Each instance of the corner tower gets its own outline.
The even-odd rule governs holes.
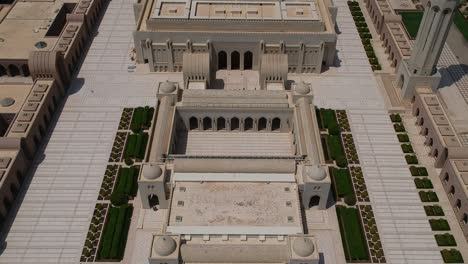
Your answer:
[[[398,70],[398,87],[402,89],[401,94],[403,98],[410,98],[414,93],[415,88],[422,87],[431,87],[433,90],[437,90],[440,80],[440,75],[437,71],[436,66],[445,43],[452,21],[455,9],[457,5],[458,0],[432,0],[427,3],[423,17],[413,49],[410,59],[402,63]]]

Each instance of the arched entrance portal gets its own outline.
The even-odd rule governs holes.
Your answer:
[[[240,124],[238,123],[240,123],[238,118],[236,117],[235,117],[231,119],[231,130],[234,131],[239,130]]]
[[[272,131],[278,131],[280,129],[281,125],[280,122],[281,124],[281,122],[279,118],[274,118],[272,121]]]
[[[253,130],[253,119],[249,117],[245,119],[244,124],[244,129],[247,130]]]
[[[240,68],[240,56],[239,52],[235,51],[231,53],[231,69],[234,70],[239,70]]]
[[[196,117],[191,117],[189,121],[190,130],[194,130],[198,129],[198,121]]]
[[[148,196],[148,201],[150,208],[152,208],[159,205],[159,200],[157,195],[156,195],[153,194]]]
[[[267,126],[267,122],[266,118],[263,118],[263,117],[259,119],[258,124],[258,130],[261,131],[266,130]]]
[[[220,51],[218,54],[218,69],[227,69],[227,55],[225,51]]]
[[[244,70],[251,70],[253,67],[253,55],[251,51],[248,51],[244,53]]]
[[[309,203],[309,208],[316,206],[318,206],[320,202],[320,197],[316,195],[314,196],[312,196]]]

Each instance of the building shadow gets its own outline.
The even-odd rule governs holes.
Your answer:
[[[444,87],[446,87],[456,83],[457,82],[461,79],[468,74],[468,65],[464,64],[454,64],[456,65],[451,65],[447,67],[441,68],[440,67],[439,72],[442,76],[441,81],[439,88]]]

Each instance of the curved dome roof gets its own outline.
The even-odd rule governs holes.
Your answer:
[[[177,246],[176,242],[172,237],[166,236],[161,236],[154,242],[153,249],[155,252],[161,256],[167,256],[171,254],[175,251]]]
[[[163,93],[171,93],[175,91],[176,89],[176,87],[174,83],[167,81],[162,83],[161,82],[160,88]]]
[[[305,166],[303,169],[303,174],[307,175],[310,179],[317,181],[319,181],[324,180],[327,176],[325,169],[318,165],[313,165],[315,166]]]
[[[306,94],[310,93],[311,89],[310,90],[310,85],[306,84],[304,81],[300,81],[302,82],[297,83],[295,87],[295,88],[296,93],[302,94]]]
[[[157,165],[146,165],[143,170],[143,176],[147,179],[154,179],[159,178],[162,174],[162,169]]]
[[[293,249],[295,253],[299,256],[303,257],[307,257],[313,254],[314,250],[314,246],[313,242],[310,238],[304,237],[299,237],[301,238],[296,238],[293,242]]]
[[[8,107],[14,104],[15,102],[15,100],[13,98],[9,97],[5,97],[0,100],[0,105],[3,107]]]

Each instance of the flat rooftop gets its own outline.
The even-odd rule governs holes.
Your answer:
[[[216,1],[212,0],[208,1],[184,0],[173,1],[165,0],[156,0],[156,4],[151,16],[152,19],[163,18],[198,19],[232,19],[287,20],[321,20],[314,1],[302,2],[264,1],[247,1],[243,2],[235,1]]]
[[[167,231],[180,234],[286,234],[302,233],[301,213],[299,205],[297,185],[293,183],[252,183],[248,182],[240,183],[212,182],[177,182],[174,189]]]
[[[6,107],[0,106],[0,113],[4,114],[5,113],[13,113],[15,114],[19,112],[26,99],[32,88],[32,84],[0,84],[0,100],[4,98],[9,97],[13,99],[14,103],[10,106]]]
[[[36,49],[34,45],[39,41],[43,41],[48,45],[40,50],[51,50],[55,45],[58,37],[44,37],[49,27],[56,16],[58,11],[63,4],[63,1],[51,1],[43,2],[35,1],[33,2],[16,2],[4,20],[0,24],[0,38],[4,41],[0,41],[0,59],[28,59],[30,50]]]

